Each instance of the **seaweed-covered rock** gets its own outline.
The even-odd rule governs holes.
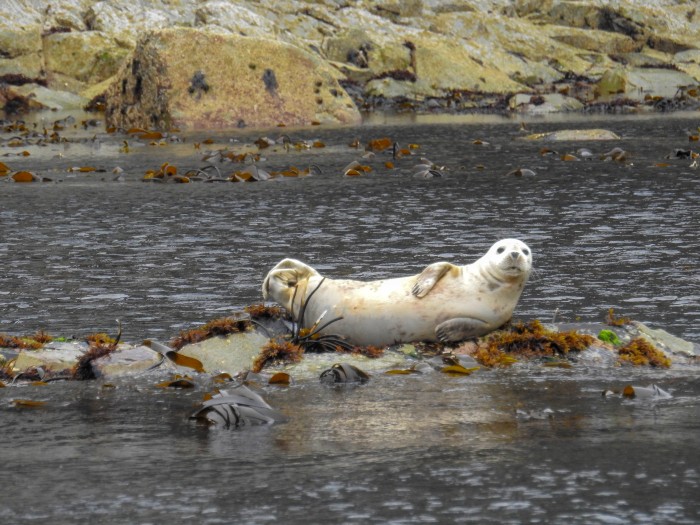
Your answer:
[[[139,41],[132,59],[122,69],[107,95],[106,119],[109,124],[120,127],[169,128],[176,127],[199,128],[228,128],[244,126],[302,125],[314,122],[357,123],[361,119],[357,108],[335,78],[335,73],[317,57],[297,47],[278,41],[183,28],[155,31]]]

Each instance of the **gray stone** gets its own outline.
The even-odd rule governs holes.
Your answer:
[[[634,321],[632,324],[641,335],[651,342],[654,346],[668,354],[679,355],[694,358],[700,356],[700,345],[680,338],[673,335],[662,329],[653,329],[640,322]]]
[[[164,362],[158,366],[159,370],[168,369],[176,369],[168,360],[163,358],[159,353],[143,345],[136,346],[126,345],[121,345],[117,350],[104,357],[97,359],[92,362],[93,371],[96,377],[107,379],[124,376],[133,376],[155,367],[162,361]]]
[[[87,349],[88,347],[85,343],[75,342],[52,342],[37,350],[24,350],[19,353],[14,364],[14,369],[19,372],[23,372],[30,368],[40,367],[52,371],[57,372],[69,370],[75,366],[78,360]]]

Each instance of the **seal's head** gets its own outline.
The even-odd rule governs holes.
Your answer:
[[[529,276],[532,266],[532,255],[531,251],[527,245],[521,241],[516,239],[502,239],[494,244],[483,258],[494,272],[500,277],[505,280],[513,280],[513,279],[525,281]]]

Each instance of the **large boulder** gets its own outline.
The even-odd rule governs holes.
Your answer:
[[[666,68],[655,68],[635,67],[629,68],[619,67],[605,72],[596,86],[597,93],[602,97],[618,95],[628,99],[641,101],[647,96],[672,98],[677,93],[680,86],[687,86],[696,84],[697,80],[686,73]]]
[[[46,69],[58,78],[65,78],[89,85],[98,83],[116,74],[124,60],[130,53],[130,49],[120,45],[111,37],[105,33],[97,31],[86,31],[82,32],[64,32],[47,35],[44,39],[44,53]]]
[[[106,119],[109,125],[126,128],[134,127],[155,128],[227,128],[241,126],[307,125],[314,121],[333,123],[359,123],[360,115],[352,100],[338,83],[331,68],[314,55],[295,46],[272,40],[184,28],[172,28],[149,33],[139,41],[132,58],[121,70],[107,94]]]

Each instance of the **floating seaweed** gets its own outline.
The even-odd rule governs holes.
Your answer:
[[[326,370],[319,376],[322,383],[329,384],[364,383],[369,381],[370,377],[367,373],[355,366],[347,363],[336,363],[331,368]]]
[[[187,376],[176,375],[172,380],[159,383],[156,386],[160,388],[166,388],[189,389],[195,387],[195,383],[191,377]]]
[[[229,390],[221,390],[207,397],[197,410],[188,417],[200,424],[208,426],[218,426],[228,429],[238,429],[249,426],[268,425],[278,422],[282,422],[286,419],[274,410],[262,397],[244,385],[240,384]]]
[[[178,366],[182,366],[193,369],[198,372],[205,372],[203,365],[198,359],[181,354],[179,354],[177,350],[159,342],[152,340],[146,340],[142,343],[148,347],[157,352]],[[163,361],[162,360],[151,368],[155,368],[161,365]]]

